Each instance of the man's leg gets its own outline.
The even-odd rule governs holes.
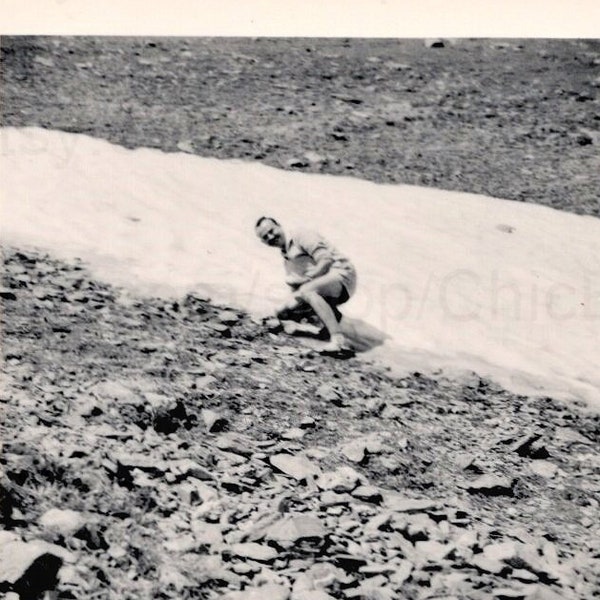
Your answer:
[[[337,316],[340,315],[339,311],[335,310],[331,303],[331,299],[341,298],[345,290],[340,277],[337,273],[326,273],[326,274],[302,285],[295,293],[296,298],[309,304],[317,315],[321,320],[332,337],[341,333],[341,328]]]

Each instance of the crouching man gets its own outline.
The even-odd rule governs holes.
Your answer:
[[[342,316],[337,307],[347,301],[356,290],[356,271],[351,262],[318,233],[307,230],[298,230],[286,232],[274,218],[262,216],[255,224],[256,235],[267,245],[279,248],[283,257],[286,274],[286,282],[292,290],[290,297],[277,312],[278,319],[294,319],[309,307],[319,317],[330,337],[330,343],[320,350],[324,353],[335,353],[350,350],[350,346],[342,332],[340,321]]]

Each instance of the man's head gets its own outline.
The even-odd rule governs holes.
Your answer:
[[[285,246],[285,235],[279,223],[274,218],[263,216],[256,221],[255,230],[256,234],[266,245],[282,248]]]

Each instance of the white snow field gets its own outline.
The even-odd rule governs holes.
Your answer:
[[[400,185],[382,185],[350,178],[289,172],[251,162],[218,160],[148,149],[131,150],[82,135],[34,128],[3,128],[0,133],[2,177],[1,238],[4,244],[40,248],[60,258],[80,257],[98,278],[133,291],[159,296],[178,296],[192,290],[245,309],[264,317],[286,293],[280,255],[254,238],[254,223],[260,215],[273,215],[285,226],[298,225],[317,229],[354,260],[359,274],[359,288],[343,313],[387,333],[390,339],[368,355],[401,370],[467,369],[492,378],[513,391],[555,396],[598,411],[600,407],[600,219],[569,214],[541,206],[460,193]]]

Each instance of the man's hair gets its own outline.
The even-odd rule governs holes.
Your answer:
[[[275,219],[271,217],[265,216],[261,216],[257,221],[255,225],[255,229],[259,227],[263,221],[270,221],[274,223],[276,225],[280,226],[279,222]]]

